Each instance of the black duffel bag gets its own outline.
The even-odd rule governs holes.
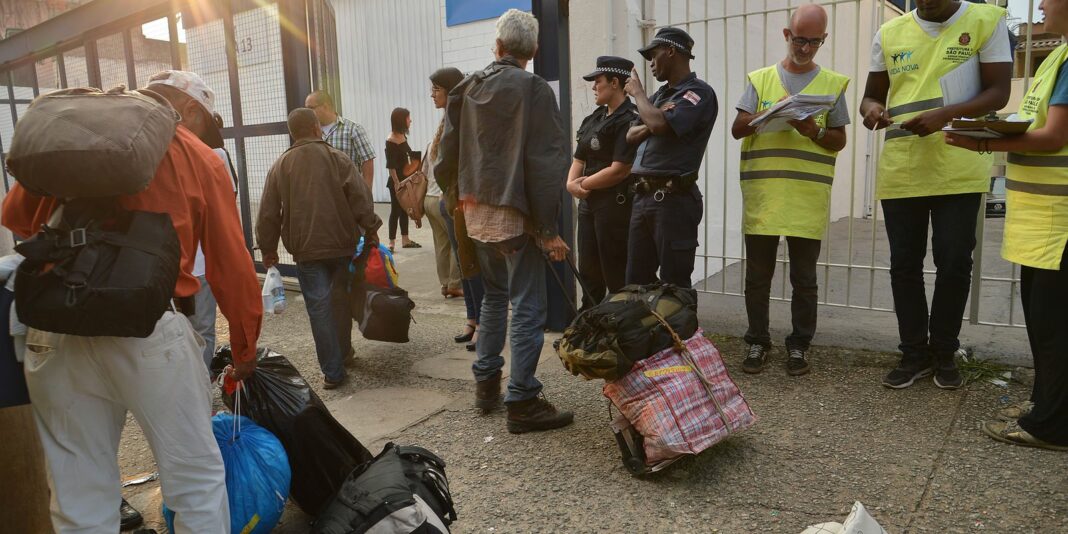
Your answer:
[[[608,295],[601,303],[579,314],[566,330],[555,350],[566,369],[572,373],[590,379],[599,378],[613,381],[626,374],[637,361],[648,357],[674,344],[672,334],[661,322],[657,315],[663,318],[680,338],[687,339],[695,333],[698,326],[697,315],[697,295],[695,290],[662,283],[624,286],[619,292]]]
[[[384,288],[364,282],[359,289],[352,291],[353,315],[361,332],[366,339],[386,342],[405,343],[409,341],[409,330],[412,319],[411,311],[416,307],[405,289],[399,288]]]
[[[339,534],[362,533],[369,531],[397,534],[417,533],[422,534],[445,534],[449,532],[448,527],[457,517],[445,472],[445,462],[438,456],[423,448],[415,446],[398,446],[389,442],[380,454],[371,461],[358,467],[350,473],[335,497],[315,521],[313,528],[314,534]]]
[[[42,331],[83,336],[149,337],[165,311],[169,308],[179,274],[181,250],[177,234],[168,214],[139,211],[108,210],[66,205],[59,209],[70,210],[63,223],[44,227],[36,236],[14,247],[25,259],[19,266],[16,279],[16,311],[24,324]],[[98,217],[90,216],[91,212],[108,215]],[[74,211],[82,215],[78,218],[70,218]]]

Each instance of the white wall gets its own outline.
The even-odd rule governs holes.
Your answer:
[[[429,75],[440,67],[455,67],[466,73],[483,68],[493,60],[491,49],[495,33],[495,20],[484,20],[446,28],[444,0],[332,0],[337,26],[343,116],[360,124],[366,129],[376,153],[374,194],[376,201],[389,201],[384,156],[385,141],[391,130],[388,116],[395,107],[404,107],[411,112],[413,123],[408,141],[414,150],[424,150],[438,127],[443,112],[435,109],[431,100]]]

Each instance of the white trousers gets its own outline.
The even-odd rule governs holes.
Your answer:
[[[230,522],[223,461],[211,427],[211,388],[202,357],[203,344],[184,315],[167,311],[148,338],[53,336],[50,342],[27,349],[25,367],[29,392],[48,466],[52,494],[51,517],[57,534],[119,532],[121,492],[117,453],[127,411],[132,413],[142,428],[155,457],[160,474],[162,494],[167,506],[176,513],[175,526],[177,533],[230,533]]]

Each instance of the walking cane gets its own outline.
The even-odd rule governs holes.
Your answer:
[[[549,271],[558,284],[568,301],[572,306],[573,310],[577,315],[579,308],[574,300],[568,292],[566,287],[559,275],[554,268],[554,263],[547,254],[542,254],[545,260]],[[589,292],[582,279],[571,257],[570,253],[567,253],[564,260],[571,270],[584,294],[588,296]]]

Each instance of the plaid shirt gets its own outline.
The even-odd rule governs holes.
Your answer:
[[[365,129],[361,126],[338,115],[334,128],[324,132],[323,139],[332,146],[348,155],[357,166],[357,170],[361,172],[361,164],[376,157]]]

